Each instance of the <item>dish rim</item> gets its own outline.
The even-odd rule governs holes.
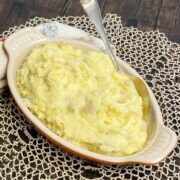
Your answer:
[[[14,98],[16,103],[20,109],[22,113],[26,116],[27,120],[42,134],[59,147],[62,147],[68,151],[78,156],[92,161],[109,164],[119,164],[123,165],[128,164],[139,164],[150,165],[158,163],[161,159],[157,161],[153,162],[144,161],[136,160],[138,161],[132,160],[133,161],[127,160],[127,157],[130,158],[135,156],[140,153],[142,152],[140,151],[132,155],[128,156],[118,157],[122,160],[116,160],[119,158],[115,157],[110,157],[114,159],[109,160],[105,158],[109,157],[109,156],[96,153],[92,152],[76,146],[57,135],[51,131],[39,120],[38,120],[24,104],[20,96],[15,88],[12,84],[13,84],[12,70],[13,66],[12,54],[9,54],[9,43],[12,39],[11,38],[15,37],[18,33],[18,35],[25,32],[25,31],[32,30],[34,34],[35,32],[35,28],[25,28],[18,31],[9,37],[5,40],[4,45],[7,51],[10,58],[8,66],[7,75],[7,79],[10,90]],[[150,88],[148,86],[148,90],[150,94],[152,103],[153,103],[153,107],[155,107],[155,113],[157,117],[158,115],[157,127],[155,135],[151,144],[152,145],[157,137],[160,127],[162,126],[166,127],[163,124],[162,116],[159,107],[155,98]],[[119,59],[120,62],[130,71],[134,74],[138,76],[140,75],[126,63],[122,61]],[[142,150],[145,150],[147,149],[151,146],[149,145]],[[42,25],[41,25],[36,28],[38,31]],[[66,25],[62,25],[66,27],[68,26]],[[98,154],[99,158],[96,156]],[[40,38],[44,38],[43,36]],[[46,41],[48,42],[47,38]],[[166,155],[167,156],[170,152]],[[42,26],[41,29],[42,31]]]

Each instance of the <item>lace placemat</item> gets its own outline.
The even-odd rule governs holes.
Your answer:
[[[125,166],[107,165],[103,165],[86,161],[76,157],[56,147],[45,138],[38,134],[26,120],[16,106],[10,93],[7,91],[0,96],[0,179],[88,179],[166,179],[171,179],[176,180],[180,179],[180,140],[179,136],[180,130],[180,45],[170,42],[163,34],[158,31],[144,32],[132,27],[128,28],[122,26],[121,18],[115,15],[107,14],[104,21],[109,40],[116,48],[117,55],[123,60],[127,62],[140,73],[152,89],[159,103],[163,116],[165,125],[174,130],[178,136],[178,145],[168,157],[157,165],[152,166],[134,165]],[[58,17],[50,20],[72,25],[84,30],[93,35],[98,36],[97,32],[87,17],[82,16],[80,17]],[[0,38],[5,38],[17,30],[29,26],[34,26],[49,21],[48,19],[35,17],[21,26],[11,28],[0,35]]]

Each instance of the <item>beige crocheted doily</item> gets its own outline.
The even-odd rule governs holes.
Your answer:
[[[162,179],[171,179],[176,180],[180,179],[180,140],[179,136],[180,132],[180,45],[170,42],[163,34],[158,31],[143,32],[135,28],[122,27],[121,18],[115,15],[107,14],[104,20],[104,24],[110,41],[116,48],[117,55],[123,60],[127,62],[142,75],[152,89],[159,103],[163,116],[165,125],[174,130],[178,136],[178,145],[168,157],[157,165],[152,166],[134,165],[128,166],[102,165],[86,161],[78,158],[56,147],[43,137],[36,132],[33,128],[25,119],[16,106],[10,93],[6,92],[0,96],[0,179],[88,179]],[[51,20],[71,25],[84,30],[95,36],[99,36],[87,17],[82,16],[80,17],[58,17]],[[35,17],[21,26],[11,28],[0,35],[0,38],[5,38],[17,30],[29,26],[35,26],[48,20],[44,18]]]

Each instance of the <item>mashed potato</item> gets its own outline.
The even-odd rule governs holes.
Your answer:
[[[142,99],[138,94],[133,83],[128,77],[117,72],[116,71],[109,57],[105,53],[95,51],[85,52],[74,48],[69,45],[61,43],[57,44],[53,43],[39,46],[34,48],[17,72],[16,80],[19,91],[25,103],[34,115],[39,119],[51,130],[58,135],[77,145],[89,150],[103,154],[116,155],[129,155],[141,149],[147,140],[147,132],[146,123],[143,119],[142,108]]]

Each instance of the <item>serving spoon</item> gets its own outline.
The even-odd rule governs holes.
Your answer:
[[[107,36],[105,32],[104,26],[103,26],[101,14],[97,0],[80,0],[82,6],[85,12],[88,16],[94,25],[96,29],[101,37],[102,41],[103,41],[107,51],[114,65],[116,70],[121,73],[127,75],[121,67],[112,49],[110,44],[109,44]],[[134,76],[130,76],[130,78],[133,82],[139,95],[142,97],[143,105],[143,118],[148,124],[150,112],[150,99],[148,90],[145,83],[140,77]]]

